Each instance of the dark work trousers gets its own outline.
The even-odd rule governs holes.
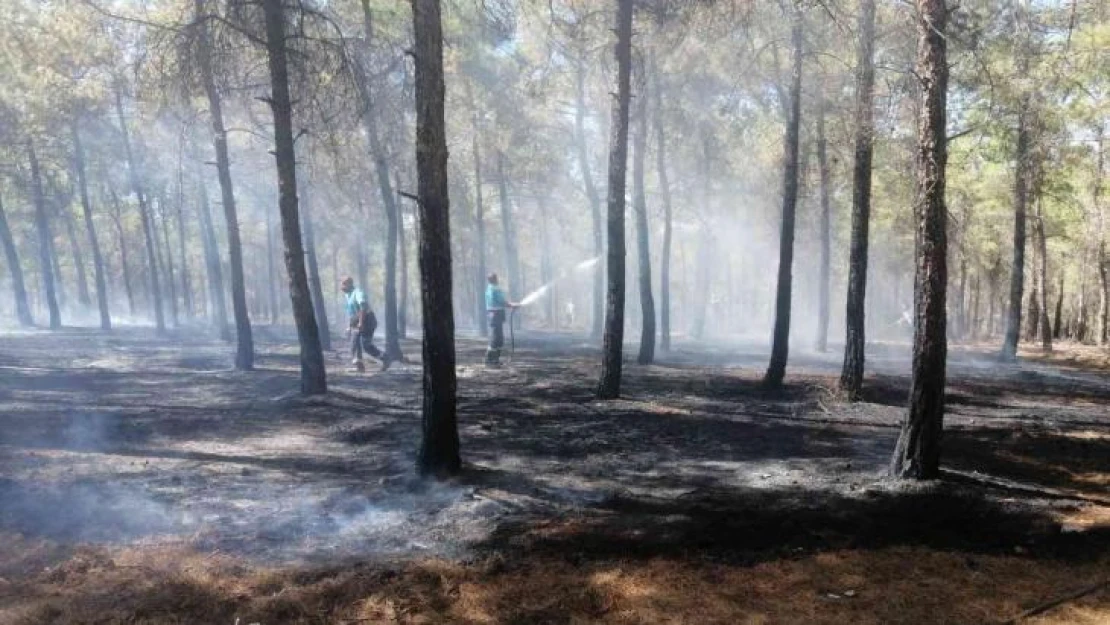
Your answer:
[[[500,364],[500,359],[501,351],[504,344],[504,331],[503,327],[506,319],[506,314],[504,310],[490,310],[489,315],[490,337],[486,357],[486,364]]]
[[[373,358],[382,360],[382,353],[373,343],[373,336],[377,325],[376,318],[373,312],[367,312],[361,329],[352,333],[351,348],[351,356],[353,361],[362,361],[362,355],[364,351]],[[352,328],[357,322],[357,318],[351,318]]]

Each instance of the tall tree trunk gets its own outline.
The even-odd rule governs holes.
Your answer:
[[[407,338],[408,304],[409,297],[408,258],[404,224],[404,209],[399,207],[400,214],[397,223],[398,248],[400,260],[400,277],[398,311],[398,334],[401,339]],[[395,187],[400,188],[400,181],[398,177]]]
[[[519,260],[516,245],[516,234],[512,216],[512,203],[509,197],[508,182],[506,177],[504,164],[505,158],[503,152],[497,151],[497,170],[502,230],[502,244],[507,273],[509,280],[509,293],[515,292],[519,298],[524,295]]]
[[[713,251],[714,238],[711,233],[706,214],[710,212],[711,200],[710,150],[707,138],[703,138],[703,146],[701,168],[701,201],[702,214],[695,257],[694,291],[692,298],[685,298],[692,308],[692,324],[690,333],[693,339],[700,341],[704,338],[709,304],[711,296],[710,279],[710,262],[714,255]]]
[[[858,22],[859,39],[857,49],[855,132],[855,148],[853,172],[853,197],[846,311],[846,336],[844,357],[839,387],[851,401],[860,398],[864,373],[866,339],[865,334],[865,309],[868,261],[870,207],[873,145],[873,114],[875,7],[875,0],[861,0]]]
[[[1061,272],[1054,315],[1053,328],[1052,333],[1054,338],[1058,339],[1061,337],[1063,304],[1064,300],[1064,292],[1065,284],[1063,271]]]
[[[978,340],[981,328],[980,309],[980,300],[981,296],[979,271],[976,273],[971,301],[971,308],[969,328],[971,340]]]
[[[66,309],[67,305],[64,286],[60,264],[60,256],[56,248],[56,245],[52,234],[48,244],[48,253],[55,282],[58,304],[61,309]],[[50,218],[48,214],[47,223],[49,223]]]
[[[377,111],[374,104],[368,72],[360,61],[352,64],[358,74],[356,82],[364,107],[362,119],[366,132],[387,222],[386,231],[384,298],[385,352],[392,359],[398,361],[403,359],[399,338],[397,288],[397,260],[399,208],[390,180],[387,151],[382,143],[378,129]],[[368,0],[361,0],[364,32],[363,52],[368,58],[373,34],[372,17]]]
[[[155,255],[154,236],[148,204],[132,149],[127,123],[123,113],[122,102],[122,94],[118,86],[115,92],[115,105],[121,129],[121,136],[123,141],[131,186],[137,197],[145,244],[150,277],[151,297],[154,309],[157,333],[161,334],[165,333],[165,321],[157,263]]]
[[[2,203],[0,201],[0,243],[2,243],[12,282],[15,307],[18,321],[23,326],[33,326],[33,320],[27,294],[22,267]]]
[[[1039,289],[1040,329],[1040,335],[1043,351],[1052,352],[1052,329],[1049,322],[1047,261],[1047,252],[1045,228],[1042,204],[1039,200],[1036,204],[1036,220],[1035,233],[1038,250]]]
[[[279,202],[291,302],[301,350],[301,392],[306,395],[323,394],[327,390],[324,360],[305,269],[304,254],[301,239],[296,177],[296,158],[293,130],[293,111],[290,97],[286,40],[286,18],[282,0],[262,0],[265,17],[268,60],[272,89],[270,103],[274,118],[275,150],[280,197]]]
[[[112,201],[114,212],[112,216],[116,229],[121,259],[121,271],[128,303],[129,314],[133,319],[136,314],[136,310],[134,294],[132,283],[130,265],[127,252],[128,247],[122,225],[122,206],[117,193],[113,187],[109,187],[109,192]]]
[[[652,91],[653,103],[653,113],[657,147],[656,154],[656,164],[658,180],[664,211],[663,239],[660,263],[660,346],[665,353],[671,349],[670,296],[670,274],[673,230],[672,215],[672,199],[666,167],[666,145],[664,123],[662,112],[662,76],[653,59],[652,67],[655,80],[655,87]]]
[[[54,269],[52,249],[52,237],[47,216],[41,177],[38,159],[32,142],[28,141],[27,150],[31,173],[31,189],[35,215],[36,232],[38,236],[40,268],[43,282],[43,287],[49,313],[49,326],[52,330],[61,328],[61,316],[55,284],[56,273]]]
[[[817,127],[817,153],[819,172],[820,217],[819,224],[820,252],[817,335],[816,346],[818,352],[827,351],[830,304],[831,244],[830,172],[827,155],[827,143],[825,131],[825,102],[822,97],[818,112]]]
[[[625,293],[625,201],[630,102],[631,49],[633,0],[618,0],[616,15],[616,36],[615,55],[617,63],[617,93],[612,104],[609,146],[607,227],[608,233],[607,266],[608,283],[602,367],[597,393],[599,399],[614,399],[620,396],[623,349]]]
[[[957,296],[956,309],[956,326],[955,336],[962,340],[967,334],[967,325],[968,327],[967,314],[966,296],[967,286],[967,266],[966,253],[961,250],[961,259],[959,268],[960,276]]]
[[[586,60],[580,57],[577,61],[576,88],[575,137],[579,167],[590,207],[593,227],[595,257],[600,259],[604,251],[603,242],[603,228],[600,198],[592,177],[585,126],[586,107],[585,100]],[[603,272],[599,261],[594,268],[594,281],[592,315],[591,337],[595,339],[602,337],[602,326],[605,313],[603,306],[604,297]]]
[[[947,153],[946,136],[946,104],[948,69],[946,56],[947,8],[944,0],[916,0],[918,41],[916,74],[921,83],[921,102],[918,123],[917,170],[917,193],[914,207],[916,226],[915,325],[912,372],[908,414],[904,421],[891,463],[892,474],[898,478],[933,479],[939,477],[940,450],[943,427],[946,356],[946,317],[947,255],[945,194]]]
[[[634,157],[633,162],[633,183],[632,198],[636,221],[640,304],[642,320],[638,364],[650,364],[654,361],[656,324],[654,299],[652,289],[650,239],[645,191],[645,164],[648,128],[647,119],[646,67],[641,63],[639,68],[641,76],[637,83],[642,89],[635,103],[636,129],[633,140]]]
[[[87,281],[84,255],[80,247],[73,216],[68,207],[64,204],[58,207],[66,232],[67,238],[72,252],[76,277],[78,285],[78,300],[81,306],[85,308],[91,307],[91,298]]]
[[[199,185],[200,200],[198,204],[198,210],[201,227],[200,232],[204,249],[208,281],[210,307],[213,313],[212,320],[222,341],[231,341],[230,329],[228,325],[226,300],[222,266],[212,219],[206,186],[202,181]]]
[[[1099,304],[1099,326],[1098,341],[1100,345],[1106,345],[1110,338],[1110,259],[1107,255],[1106,244],[1106,210],[1102,200],[1104,186],[1105,166],[1105,146],[1104,127],[1100,124],[1098,131],[1095,182],[1092,190],[1093,202],[1095,209],[1098,213],[1098,250],[1097,255],[1100,299]]]
[[[792,38],[793,58],[792,79],[790,95],[790,112],[786,123],[783,207],[780,242],[775,321],[771,360],[764,379],[765,386],[776,389],[782,385],[788,357],[791,309],[792,269],[795,228],[795,215],[798,196],[798,173],[801,85],[802,80],[803,26],[801,0],[795,0],[792,19]]]
[[[198,22],[200,39],[197,46],[197,60],[209,107],[210,120],[212,127],[218,177],[227,230],[231,279],[232,305],[236,328],[237,347],[234,367],[239,370],[253,370],[254,355],[252,330],[247,308],[240,228],[237,216],[236,200],[232,183],[229,153],[223,115],[221,97],[215,81],[215,76],[210,55],[211,46],[207,23],[204,19],[206,0],[195,0],[195,9]]]
[[[485,288],[487,276],[486,238],[485,233],[484,201],[482,192],[481,157],[478,132],[477,116],[475,113],[474,122],[474,132],[472,138],[472,150],[475,184],[475,208],[474,216],[477,240],[477,270],[475,290],[476,294],[479,334],[483,337],[488,335],[487,313],[484,298],[482,294]]]
[[[412,0],[415,41],[415,99],[417,111],[416,149],[420,226],[419,262],[422,280],[423,368],[422,441],[418,461],[419,472],[426,476],[444,477],[458,473],[461,468],[456,412],[456,385],[454,327],[447,164],[448,157],[444,116],[444,83],[442,53],[442,36],[439,0]]]
[[[326,301],[324,297],[315,243],[314,226],[314,220],[310,209],[311,205],[309,193],[305,190],[301,195],[301,200],[305,253],[307,261],[308,279],[316,319],[318,324],[320,345],[323,350],[328,351],[332,350],[331,343],[330,329],[326,309]]]
[[[1026,231],[1026,218],[1029,190],[1031,138],[1029,128],[1029,102],[1026,96],[1019,114],[1015,162],[1013,258],[1011,269],[1011,274],[1009,304],[1005,334],[1001,355],[1004,359],[1011,360],[1015,359],[1021,330],[1022,314],[1021,310],[1024,293],[1024,274]]]

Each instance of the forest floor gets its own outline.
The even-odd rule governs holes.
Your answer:
[[[649,368],[626,363],[623,400],[602,403],[591,398],[600,360],[595,349],[568,335],[519,337],[514,362],[499,371],[482,368],[479,341],[459,340],[459,421],[466,472],[450,484],[428,484],[414,478],[413,459],[419,440],[420,367],[401,364],[384,373],[348,374],[345,360],[329,353],[329,395],[299,398],[296,348],[288,336],[257,327],[257,371],[229,371],[230,347],[191,331],[157,340],[149,330],[123,329],[108,337],[84,330],[6,334],[0,340],[0,623],[261,623],[1003,623],[1056,598],[1091,591],[1020,622],[1110,624],[1110,374],[1090,349],[1065,347],[1058,357],[1001,365],[983,347],[951,348],[944,454],[945,480],[910,486],[883,479],[908,389],[908,355],[904,346],[870,345],[865,402],[847,404],[834,394],[840,355],[793,354],[786,389],[771,394],[759,388],[767,347],[745,343],[685,344]],[[418,359],[417,342],[404,347]]]

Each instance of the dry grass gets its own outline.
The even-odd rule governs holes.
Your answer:
[[[16,624],[145,624],[190,623],[245,624],[438,623],[595,623],[626,625],[641,623],[758,624],[1001,623],[1027,609],[1110,574],[1110,559],[1080,564],[1015,556],[986,556],[913,547],[832,551],[744,566],[716,563],[695,558],[615,559],[581,565],[551,557],[505,562],[497,556],[467,565],[437,560],[386,565],[355,565],[326,570],[278,570],[251,568],[221,554],[199,554],[179,547],[83,548],[47,563],[51,546],[10,536],[5,539],[5,581],[0,584],[0,622]],[[1110,623],[1110,590],[1066,604],[1028,622],[1042,625]],[[13,570],[15,552],[24,552],[26,571]]]

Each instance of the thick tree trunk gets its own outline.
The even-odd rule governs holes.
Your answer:
[[[282,0],[262,0],[265,15],[268,61],[272,88],[271,107],[274,119],[275,153],[280,196],[279,201],[290,296],[301,349],[301,392],[306,395],[323,394],[327,391],[326,374],[317,323],[312,307],[301,239],[296,177],[296,156],[293,131],[293,110],[290,96],[286,41],[286,18]]]
[[[199,185],[200,200],[198,204],[199,219],[201,227],[200,231],[205,257],[208,287],[209,291],[209,306],[213,315],[212,321],[218,332],[221,340],[230,341],[231,337],[230,329],[228,325],[226,301],[222,264],[220,257],[209,204],[208,192],[202,181]]]
[[[456,412],[456,385],[454,329],[446,134],[444,115],[444,83],[442,53],[442,36],[439,0],[412,0],[415,41],[415,98],[417,110],[416,150],[420,225],[419,262],[422,280],[423,366],[422,442],[418,460],[418,471],[424,476],[444,477],[458,473],[461,467]]]
[[[666,167],[666,145],[664,123],[662,112],[662,75],[653,61],[652,66],[655,79],[655,87],[652,91],[653,101],[653,113],[657,147],[656,154],[656,164],[658,181],[664,212],[663,238],[660,262],[660,347],[666,353],[671,347],[670,298],[670,274],[673,230],[672,215],[672,197]]]
[[[397,221],[398,233],[397,231],[400,262],[400,277],[398,311],[398,334],[401,339],[407,338],[408,304],[409,300],[408,257],[404,224],[404,209],[400,209],[401,213]]]
[[[908,415],[904,421],[891,463],[891,473],[898,478],[933,479],[938,478],[943,425],[947,343],[946,334],[947,253],[945,193],[947,152],[946,139],[946,102],[948,71],[946,55],[947,9],[944,0],[916,0],[918,41],[916,74],[921,83],[921,102],[918,123],[917,172],[917,191],[915,203],[916,236],[915,315],[914,344]]]
[[[788,357],[791,309],[792,271],[795,231],[795,214],[798,195],[798,166],[803,44],[803,26],[801,0],[795,0],[793,10],[792,31],[793,64],[790,97],[790,111],[786,125],[783,205],[776,298],[776,311],[771,359],[763,384],[771,389],[782,386]]]
[[[615,55],[617,63],[617,92],[612,105],[609,146],[607,227],[608,231],[607,267],[608,282],[602,367],[597,393],[599,399],[614,399],[620,396],[623,349],[625,293],[625,201],[630,102],[631,49],[633,0],[618,0],[616,15],[616,36]]]
[[[31,190],[34,209],[36,230],[38,238],[39,250],[40,271],[43,283],[43,289],[49,313],[49,329],[59,329],[61,325],[61,317],[55,283],[56,276],[53,259],[52,248],[52,237],[48,221],[38,159],[32,142],[28,141],[27,150],[31,174]]]
[[[148,204],[130,142],[128,127],[123,112],[121,91],[117,88],[115,95],[115,105],[121,129],[121,135],[123,142],[131,186],[137,197],[143,232],[150,278],[151,296],[155,314],[156,330],[161,335],[165,332],[165,322],[157,262],[155,256],[154,236]]]
[[[319,330],[319,339],[322,350],[328,351],[332,350],[330,330],[326,308],[326,301],[324,297],[315,242],[314,220],[312,216],[310,197],[309,192],[302,192],[300,205],[302,209],[303,231],[305,254],[307,262],[308,279],[315,317]]]
[[[857,49],[855,132],[855,148],[853,172],[853,198],[846,312],[846,336],[844,357],[839,387],[851,401],[859,399],[862,388],[865,360],[865,309],[868,263],[869,231],[873,144],[873,117],[875,0],[861,0],[858,22],[859,37]]]
[[[1005,334],[1001,355],[1003,359],[1012,360],[1016,357],[1022,322],[1022,301],[1024,294],[1024,277],[1027,205],[1030,191],[1030,162],[1031,140],[1029,128],[1028,98],[1025,99],[1019,114],[1015,160],[1014,211],[1015,211],[1009,304]]]
[[[600,259],[604,251],[601,200],[593,180],[585,127],[586,106],[585,101],[586,60],[580,57],[577,61],[576,88],[575,136],[579,168],[582,174],[585,190],[590,207],[593,226],[594,250],[596,258]],[[602,326],[605,313],[603,304],[605,295],[603,281],[604,274],[599,261],[594,268],[594,280],[591,337],[596,339],[602,337]]]
[[[33,326],[33,320],[30,310],[22,267],[2,202],[0,202],[0,243],[4,248],[4,252],[12,282],[15,308],[18,321],[23,326]]]
[[[818,312],[816,350],[820,352],[827,351],[830,304],[831,257],[831,217],[830,198],[831,188],[825,129],[825,102],[822,98],[818,113],[817,128],[817,153],[819,172],[820,217],[819,222],[820,256],[818,295]]]
[[[474,131],[472,139],[472,150],[475,185],[475,210],[474,214],[477,242],[477,271],[475,289],[478,327],[480,336],[484,337],[488,335],[487,313],[483,293],[486,285],[487,273],[486,239],[485,232],[484,202],[482,190],[481,161],[477,120],[476,114],[474,120]]]
[[[1062,317],[1065,283],[1063,273],[1061,273],[1058,290],[1054,315],[1052,335],[1056,339],[1061,338],[1062,321]]]
[[[397,261],[399,209],[389,174],[388,155],[378,132],[378,120],[368,73],[360,61],[352,64],[358,75],[356,81],[364,108],[362,119],[367,135],[380,193],[387,220],[386,233],[384,296],[384,318],[385,352],[392,360],[403,360],[399,337],[397,289]],[[370,44],[373,36],[372,17],[368,0],[361,0],[364,32],[363,52],[368,58]]]
[[[128,247],[122,224],[122,207],[117,193],[114,188],[109,187],[109,192],[112,201],[114,212],[112,216],[116,229],[118,245],[120,252],[122,277],[127,298],[129,315],[133,318],[136,314],[136,308],[129,261],[127,251]]]
[[[638,363],[642,365],[654,362],[656,321],[654,300],[652,289],[650,239],[645,190],[645,165],[648,129],[647,124],[647,78],[644,74],[638,82],[642,90],[635,102],[636,129],[633,140],[634,146],[632,202],[636,220],[636,226],[640,304],[642,321]],[[638,66],[643,75],[646,68],[642,63]]]
[[[227,231],[231,280],[232,305],[236,328],[237,347],[234,367],[239,370],[253,370],[254,351],[252,330],[247,305],[240,228],[237,215],[236,200],[231,175],[230,160],[220,94],[216,84],[210,53],[211,46],[207,23],[204,21],[206,0],[194,0],[200,35],[197,47],[197,59],[201,77],[209,105],[210,121],[212,128],[217,170]]]

